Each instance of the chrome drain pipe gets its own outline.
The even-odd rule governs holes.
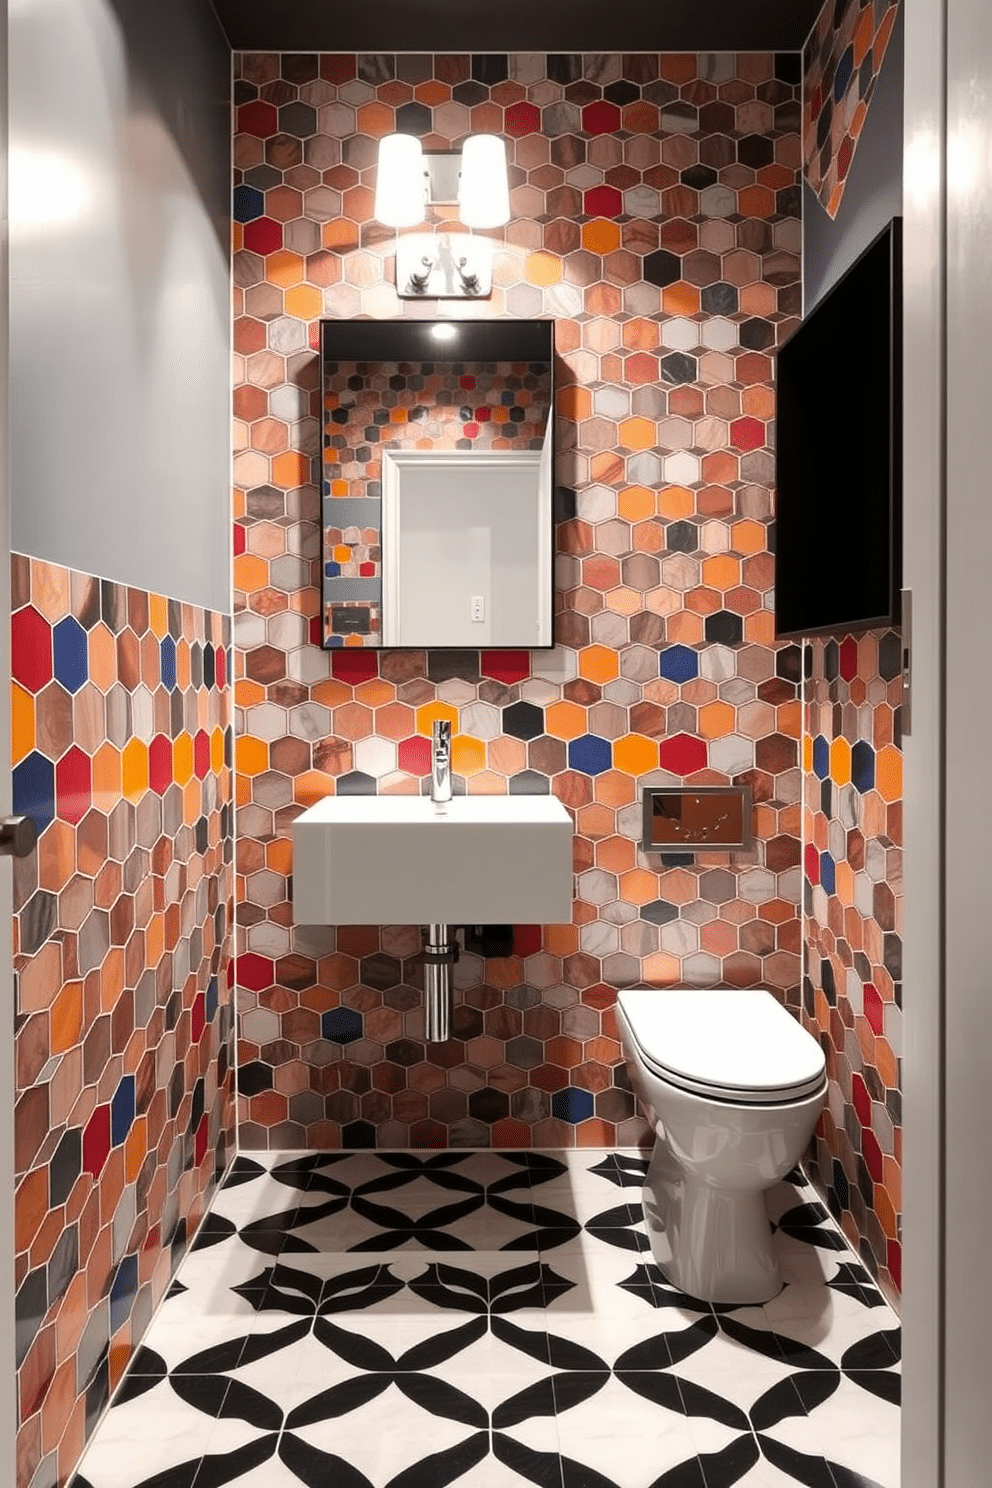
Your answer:
[[[458,958],[458,946],[455,940],[452,927],[446,924],[430,924],[427,930],[427,940],[423,952],[424,984],[425,1037],[428,1042],[447,1041],[451,1036],[453,997],[451,967]]]

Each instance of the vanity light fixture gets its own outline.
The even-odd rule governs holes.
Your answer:
[[[376,219],[397,229],[416,225],[424,220],[428,194],[427,174],[420,140],[411,135],[393,134],[385,137],[379,143],[374,213]]]
[[[468,137],[463,146],[458,187],[459,214],[463,223],[470,228],[495,228],[506,224],[510,217],[509,193],[504,142],[500,137],[488,133]]]
[[[485,298],[492,294],[492,241],[460,231],[400,235],[399,229],[412,227],[425,220],[429,206],[457,203],[460,222],[467,228],[490,229],[504,225],[511,217],[504,141],[496,135],[468,136],[460,152],[424,152],[417,137],[395,133],[380,140],[374,210],[375,219],[396,229],[396,291],[401,298]]]

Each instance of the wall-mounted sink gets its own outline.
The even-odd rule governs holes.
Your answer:
[[[427,797],[326,797],[301,814],[294,823],[294,920],[301,924],[426,924],[563,923],[572,919],[572,821],[562,803],[553,796],[460,796],[439,807]]]

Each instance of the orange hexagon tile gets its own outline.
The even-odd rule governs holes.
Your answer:
[[[830,778],[837,786],[844,786],[850,783],[851,779],[852,754],[851,745],[845,737],[839,735],[831,742],[829,754]]]
[[[148,597],[149,611],[149,622],[151,630],[158,639],[163,639],[168,632],[168,600],[163,596],[150,593]]]
[[[476,775],[486,767],[486,747],[484,742],[470,736],[462,734],[453,736],[451,747],[451,766],[455,773],[467,776]]]
[[[122,764],[120,752],[112,744],[104,743],[98,749],[93,757],[92,772],[93,803],[98,809],[109,811],[116,804],[122,790]]]
[[[237,587],[247,594],[266,587],[268,580],[268,563],[263,559],[247,553],[234,558],[234,580]]]
[[[849,863],[842,861],[836,864],[835,881],[835,892],[842,905],[849,907],[854,904],[855,886],[855,875]]]
[[[733,733],[735,727],[736,717],[734,708],[724,702],[711,702],[700,709],[698,721],[700,734],[705,738],[718,739]]]
[[[617,809],[631,804],[636,798],[637,790],[634,778],[630,775],[618,770],[609,770],[596,777],[594,788],[596,800]]]
[[[287,290],[285,296],[285,312],[301,320],[315,320],[321,315],[323,307],[323,297],[321,291],[314,287],[300,284]]]
[[[395,689],[391,684],[380,679],[375,679],[358,685],[355,690],[355,700],[364,705],[378,710],[395,699]]]
[[[695,514],[695,498],[692,491],[683,486],[675,485],[663,485],[658,496],[659,515],[670,520],[678,520],[688,518]]]
[[[654,516],[656,511],[656,494],[651,490],[642,486],[630,486],[622,488],[618,495],[618,512],[625,520],[633,522],[643,520]]]
[[[116,645],[113,635],[103,623],[99,622],[90,632],[88,638],[89,666],[89,679],[103,692],[107,692],[116,680],[117,673]]]
[[[184,786],[192,777],[194,766],[193,739],[189,733],[184,731],[178,735],[174,742],[173,751],[173,775],[175,780],[180,786]]]
[[[728,590],[738,583],[740,578],[740,562],[728,554],[720,554],[704,561],[702,569],[703,583],[719,590]]]
[[[586,713],[584,708],[570,702],[563,701],[552,704],[546,711],[545,720],[547,732],[553,737],[567,741],[579,737],[586,730]]]
[[[385,706],[377,708],[375,714],[375,731],[380,736],[397,742],[408,737],[413,733],[415,725],[415,717],[413,709],[402,703],[391,703]]]
[[[306,483],[311,478],[311,462],[309,458],[297,452],[287,452],[274,459],[272,463],[272,479],[275,484],[287,490]]]
[[[236,767],[241,774],[249,776],[256,775],[267,769],[269,764],[269,751],[264,741],[248,736],[242,736],[236,741],[235,754]]]
[[[149,765],[147,745],[141,739],[131,738],[125,746],[121,756],[121,773],[123,794],[131,801],[137,801],[149,787]]]
[[[435,702],[416,709],[416,727],[419,734],[431,736],[434,722],[448,722],[451,726],[453,735],[457,732],[459,715],[456,707],[439,702]]]
[[[595,847],[595,862],[597,867],[607,872],[620,875],[633,869],[636,859],[636,848],[633,841],[626,837],[615,836],[605,839]]]
[[[272,283],[282,288],[287,289],[302,282],[305,276],[305,261],[301,256],[288,252],[278,252],[269,256],[266,261],[266,277]]]
[[[624,902],[643,905],[658,897],[658,876],[641,867],[622,874],[620,881],[621,898]]]
[[[393,109],[377,103],[368,103],[359,108],[357,114],[357,125],[359,134],[375,138],[391,133],[395,128],[395,114]]]
[[[582,226],[582,247],[589,252],[601,255],[607,255],[619,249],[621,242],[621,231],[618,223],[601,218],[596,218]]]
[[[658,768],[659,750],[658,742],[645,736],[636,734],[628,734],[614,741],[613,748],[613,760],[617,769],[631,776],[640,776]]]
[[[731,532],[731,546],[735,552],[745,555],[750,555],[765,552],[767,544],[767,534],[763,525],[758,522],[746,519],[734,523]]]
[[[878,752],[876,763],[876,787],[885,802],[893,802],[902,799],[903,780],[902,751],[892,745],[887,745]]]
[[[11,687],[11,762],[16,765],[33,750],[35,743],[35,709],[33,696],[15,683]]]
[[[592,400],[590,391],[575,384],[568,384],[556,389],[556,409],[560,416],[577,422],[590,417],[592,409]]]
[[[555,255],[545,252],[538,252],[528,255],[525,269],[527,280],[534,285],[545,287],[560,282],[562,275],[562,263],[560,258]]]
[[[584,648],[579,654],[579,671],[581,676],[600,683],[606,683],[619,675],[619,658],[616,651],[604,646],[595,645]]]

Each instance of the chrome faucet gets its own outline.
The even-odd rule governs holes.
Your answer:
[[[431,799],[436,805],[450,801],[452,796],[451,769],[451,723],[445,720],[438,720],[433,723],[432,742]]]

